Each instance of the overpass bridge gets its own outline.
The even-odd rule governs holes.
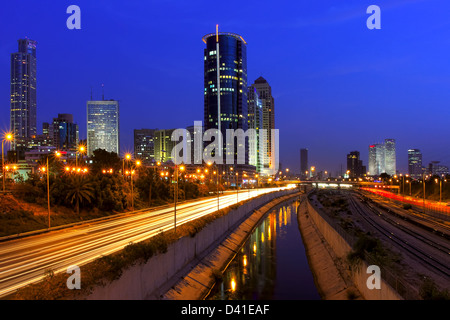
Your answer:
[[[369,181],[354,181],[357,179],[338,179],[316,180],[300,180],[292,179],[288,180],[274,181],[279,186],[291,185],[294,184],[300,186],[310,186],[314,188],[334,188],[338,189],[345,188],[349,189],[354,188],[370,188],[391,189],[398,190],[400,185],[387,185],[381,182]]]

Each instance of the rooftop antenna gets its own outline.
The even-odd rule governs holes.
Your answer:
[[[220,138],[221,136],[221,115],[220,94],[220,63],[219,42],[219,29],[218,31],[219,26],[220,25],[216,24],[216,59],[217,81],[217,109],[218,121],[218,134],[219,140],[218,138],[219,152],[219,157],[222,157],[222,150],[223,146]]]
[[[104,84],[102,84],[102,99],[104,102]]]
[[[91,85],[91,101],[93,101],[93,89]]]

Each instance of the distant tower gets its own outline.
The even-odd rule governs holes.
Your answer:
[[[377,176],[381,174],[386,172],[385,167],[385,148],[384,144],[374,144],[369,146],[369,174],[372,176]]]
[[[12,149],[21,148],[26,148],[26,138],[31,138],[37,134],[36,113],[36,41],[28,39],[18,39],[18,52],[11,54],[11,75],[10,82],[11,86],[10,123],[10,128],[14,135],[14,140],[12,144]]]
[[[300,169],[301,177],[303,178],[307,178],[307,176],[306,172],[309,170],[308,165],[308,149],[306,148],[300,150]]]
[[[396,144],[395,139],[385,139],[384,150],[385,148],[385,171],[388,175],[392,176],[396,174]]]
[[[410,176],[414,179],[421,179],[422,177],[423,172],[422,163],[422,154],[419,149],[409,149],[408,152],[408,172]]]
[[[272,163],[275,150],[272,150],[274,141],[273,143],[272,139],[271,130],[275,128],[275,112],[274,99],[272,95],[271,87],[267,81],[262,77],[257,78],[252,86],[257,90],[262,104],[262,110],[263,118],[262,129],[265,129],[267,133],[268,143],[264,144],[267,148],[264,150],[262,150],[263,154],[263,162],[265,168],[273,168],[274,164]]]

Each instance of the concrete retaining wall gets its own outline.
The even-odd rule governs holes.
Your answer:
[[[381,289],[368,289],[366,282],[369,276],[366,272],[368,265],[366,262],[362,262],[359,269],[351,271],[352,280],[360,292],[366,300],[402,300],[402,297],[388,284],[382,279],[381,282]],[[308,213],[314,222],[317,228],[338,257],[345,261],[348,254],[352,249],[345,239],[324,219],[320,215],[311,204],[307,200]],[[383,273],[382,269],[380,273]]]
[[[93,291],[86,299],[91,300],[142,300],[147,298],[175,276],[182,269],[221,241],[244,220],[252,214],[253,210],[274,199],[297,192],[299,190],[287,190],[285,191],[275,192],[261,196],[240,206],[240,207],[217,219],[204,228],[193,237],[185,237],[181,238],[176,242],[169,246],[167,252],[153,257],[144,264],[136,265],[124,271],[120,278],[103,287],[96,287]]]

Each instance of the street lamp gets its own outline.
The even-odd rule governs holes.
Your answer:
[[[51,222],[50,217],[51,213],[50,204],[50,195],[49,176],[49,166],[48,161],[50,154],[48,154],[46,158],[46,167],[42,167],[41,170],[45,172],[46,172],[47,180],[47,191],[48,217],[48,228],[52,227],[51,226]],[[58,159],[59,158],[61,157],[61,153],[57,151],[56,150],[55,155]]]
[[[122,174],[125,180],[126,177],[125,174],[125,161],[127,161],[131,160],[131,155],[130,153],[126,153],[123,160],[123,167]]]
[[[10,143],[13,139],[13,134],[11,133],[6,133],[4,137],[4,139],[2,139],[2,166],[3,176],[2,174],[3,180],[3,193],[5,193],[5,176],[4,159],[4,141],[9,141]]]
[[[86,148],[83,144],[79,144],[75,153],[76,153],[76,167],[78,167],[78,161],[77,163],[78,155],[79,154],[81,155],[85,153],[86,149]]]
[[[135,173],[135,171],[132,167],[130,171],[131,187],[131,195],[132,207],[132,211],[134,211],[134,204],[133,187],[133,180],[134,180],[133,176]],[[141,161],[140,160],[136,160],[135,164],[135,168],[137,168],[141,165]]]

